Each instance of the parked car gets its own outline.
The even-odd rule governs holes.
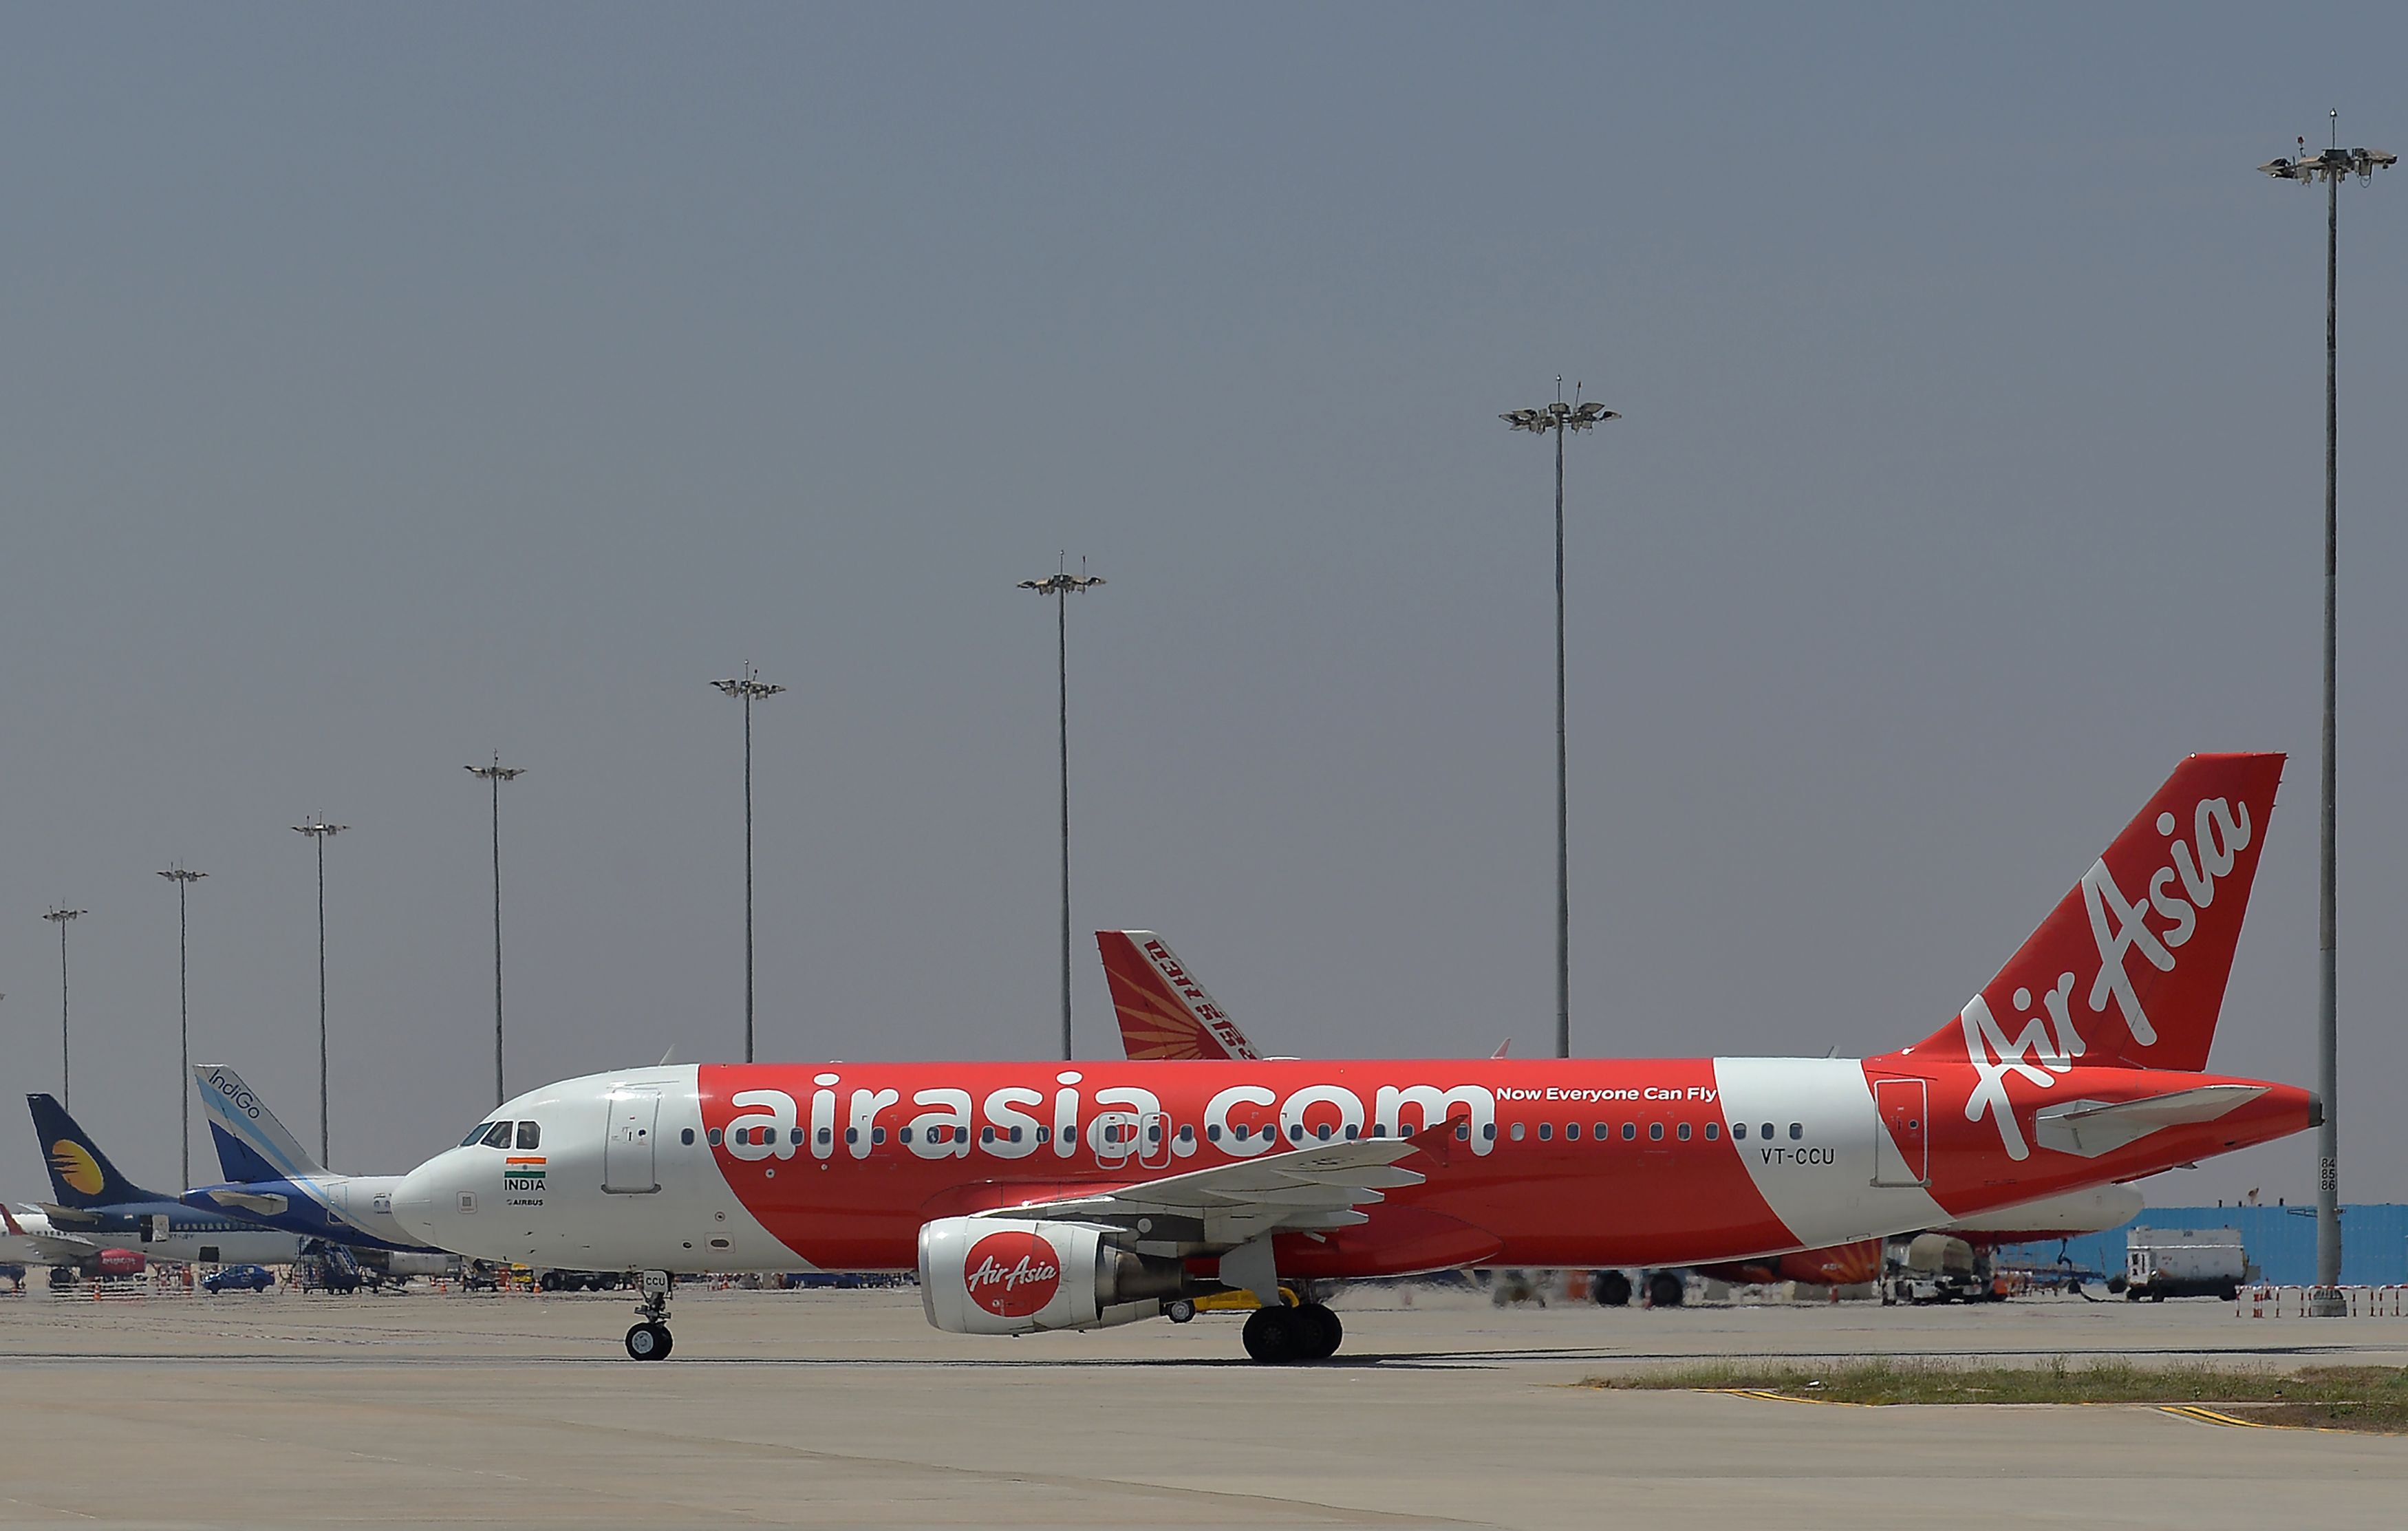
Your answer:
[[[238,1290],[255,1292],[264,1291],[275,1284],[275,1278],[265,1267],[254,1264],[244,1264],[222,1268],[203,1279],[201,1284],[206,1291],[215,1293]]]

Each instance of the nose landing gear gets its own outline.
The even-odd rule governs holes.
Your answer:
[[[649,1270],[640,1274],[639,1321],[627,1331],[624,1343],[629,1357],[640,1361],[655,1361],[668,1358],[674,1344],[667,1324],[670,1277],[667,1271]]]

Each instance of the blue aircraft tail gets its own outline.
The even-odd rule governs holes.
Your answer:
[[[285,1178],[285,1174],[213,1120],[210,1123],[210,1133],[223,1175],[230,1183],[253,1184],[276,1181]]]
[[[26,1097],[45,1156],[57,1205],[73,1209],[150,1201],[173,1201],[177,1198],[143,1189],[127,1180],[53,1096],[36,1092]]]

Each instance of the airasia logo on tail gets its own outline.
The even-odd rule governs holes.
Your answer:
[[[1029,1317],[1044,1308],[1059,1289],[1061,1273],[1058,1256],[1050,1242],[1035,1233],[1015,1230],[990,1234],[973,1245],[965,1262],[965,1287],[973,1303],[997,1317],[1014,1319]]]
[[[2158,1031],[2145,1011],[2128,961],[2135,952],[2158,972],[2171,972],[2198,928],[2198,911],[2207,909],[2254,837],[2249,805],[2219,796],[2195,803],[2188,843],[2177,837],[2184,826],[2172,810],[2160,811],[2153,823],[2158,836],[2170,841],[2166,863],[2137,881],[2145,890],[2136,898],[2126,894],[2102,855],[2077,884],[2097,959],[2086,990],[2078,971],[2061,971],[2054,987],[2036,994],[2028,984],[2013,990],[2011,1019],[2001,1023],[1985,994],[1976,994],[1959,1014],[1966,1048],[1978,1078],[1964,1109],[1968,1122],[1993,1116],[2004,1152],[2015,1162],[2031,1154],[2008,1090],[2010,1077],[2049,1089],[2090,1050],[2077,1024],[2077,997],[2091,1014],[2105,1016],[2112,1004],[2135,1046],[2145,1051],[2158,1043]],[[2152,912],[2167,923],[2161,931],[2148,923]]]

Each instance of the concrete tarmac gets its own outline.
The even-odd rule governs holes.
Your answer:
[[[1243,1362],[1234,1317],[1015,1340],[977,1340],[929,1330],[910,1291],[679,1294],[672,1360],[634,1364],[619,1349],[632,1305],[620,1295],[308,1297],[285,1293],[115,1302],[0,1298],[7,1405],[0,1439],[0,1526],[603,1525],[1117,1525],[1242,1527],[1729,1524],[1798,1528],[2068,1525],[2257,1531],[2307,1518],[2323,1527],[2398,1527],[2408,1516],[2408,1438],[2214,1426],[2145,1408],[1864,1408],[1767,1402],[1719,1395],[1607,1393],[1570,1385],[1599,1373],[1721,1356],[1847,1356],[2218,1358],[2237,1365],[2408,1364],[2408,1320],[2249,1321],[2213,1301],[2141,1306],[2044,1298],[1972,1309],[1884,1309],[1874,1306],[1498,1310],[1474,1296],[1369,1293],[1340,1299],[1347,1347],[1322,1366],[1266,1368]]]

